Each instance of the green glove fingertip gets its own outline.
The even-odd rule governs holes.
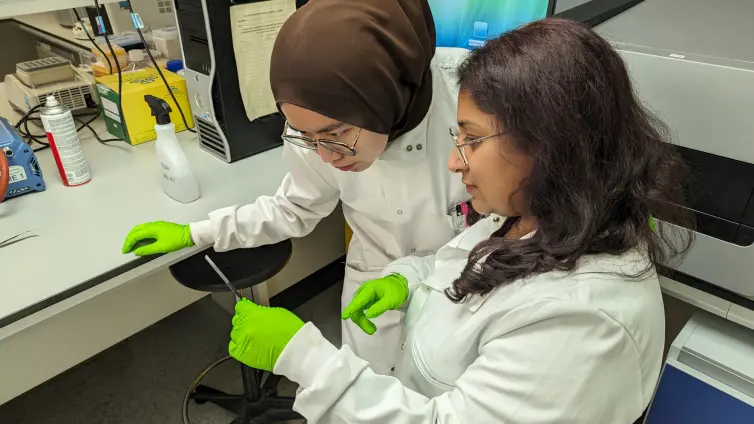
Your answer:
[[[243,314],[249,312],[253,307],[258,306],[246,298],[242,298],[240,301],[236,302],[234,309],[235,309],[236,314]]]
[[[362,311],[358,311],[351,315],[351,321],[363,331],[369,335],[373,335],[376,331],[376,325],[369,320]]]
[[[131,230],[127,235],[121,250],[124,255],[130,252],[141,242],[152,238],[154,242],[148,245],[149,249],[137,248],[134,254],[142,256],[172,252],[195,245],[191,236],[190,225],[177,224],[161,221],[157,221],[138,225]]]

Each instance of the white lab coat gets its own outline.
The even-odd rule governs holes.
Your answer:
[[[316,152],[285,144],[283,154],[290,171],[274,196],[261,197],[252,204],[240,207],[234,206],[210,213],[209,220],[191,224],[192,239],[199,245],[213,245],[217,251],[271,244],[290,238],[305,236],[342,201],[344,215],[354,233],[348,251],[342,302],[345,307],[360,284],[379,277],[384,267],[393,260],[409,255],[427,255],[435,252],[456,234],[448,215],[448,209],[469,198],[459,178],[448,171],[447,163],[452,147],[448,127],[456,122],[457,98],[458,91],[455,71],[468,52],[463,49],[439,48],[432,62],[433,98],[429,114],[418,127],[393,141],[374,165],[362,173],[342,172],[323,162]],[[369,337],[353,324],[345,320],[343,328],[343,341],[371,363],[378,372],[386,374],[394,367],[401,330],[399,312],[391,312],[375,321],[380,328],[375,336]]]
[[[474,296],[459,305],[451,302],[443,292],[461,272],[473,247],[499,229],[503,219],[492,217],[477,223],[438,251],[436,256],[403,258],[386,267],[385,273],[398,272],[407,278],[412,292],[405,323],[405,339],[394,377],[377,375],[347,347],[338,350],[309,322],[282,352],[273,372],[295,380],[302,388],[293,407],[311,423],[472,424],[631,424],[640,416],[652,397],[661,367],[664,341],[664,313],[658,279],[654,274],[641,281],[627,280],[610,272],[635,272],[648,262],[635,251],[618,257],[603,255],[582,258],[574,273],[551,272],[502,286],[485,296]]]

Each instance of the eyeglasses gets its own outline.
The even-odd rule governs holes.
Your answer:
[[[486,136],[473,139],[460,141],[461,134],[459,128],[455,126],[451,126],[449,129],[449,132],[454,144],[458,150],[461,157],[463,161],[465,166],[468,166],[468,159],[466,155],[464,147],[467,146],[479,143],[488,139],[499,136],[503,134],[503,132],[498,133],[491,135]]]
[[[311,150],[317,150],[318,146],[319,145],[331,151],[347,156],[355,156],[356,154],[355,147],[360,138],[361,128],[359,128],[350,146],[343,142],[335,140],[323,139],[318,139],[316,140],[305,136],[290,127],[286,120],[282,137],[283,140],[299,147]]]

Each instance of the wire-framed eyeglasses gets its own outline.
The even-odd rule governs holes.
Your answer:
[[[468,166],[468,159],[466,155],[464,147],[482,142],[491,138],[499,136],[503,134],[503,132],[498,133],[490,135],[467,140],[461,140],[461,134],[460,129],[456,126],[452,126],[448,129],[453,142],[459,153],[464,163],[464,165]]]
[[[323,139],[315,139],[305,136],[300,132],[290,127],[290,126],[286,120],[282,137],[283,140],[299,147],[311,150],[317,150],[318,144],[331,151],[347,156],[355,156],[356,154],[355,148],[361,133],[361,128],[359,128],[350,146],[343,142],[337,140]]]

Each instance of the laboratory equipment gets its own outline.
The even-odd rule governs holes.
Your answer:
[[[75,23],[72,29],[72,32],[75,38],[81,40],[88,40],[95,34],[94,30],[89,22],[85,20]]]
[[[145,27],[145,31],[151,29],[175,26],[175,17],[173,11],[173,5],[171,0],[131,0],[134,11],[138,13]],[[134,29],[134,21],[128,8],[124,1],[120,1],[107,4],[102,4],[100,10],[99,14],[105,22],[108,35],[118,35]],[[94,7],[86,7],[86,14],[91,24],[96,28],[97,9]],[[100,35],[99,31],[96,35]]]
[[[514,0],[428,0],[435,22],[438,46],[447,47],[458,47],[471,49],[479,47],[487,40],[496,37],[506,31],[513,29],[526,23],[544,18],[552,14],[555,6],[555,0],[530,0],[526,1]]]
[[[133,49],[128,51],[128,65],[122,70],[125,72],[129,72],[137,70],[146,69],[153,67],[153,65],[150,59],[145,50],[141,49]],[[152,50],[151,52],[153,57],[157,60],[161,59],[161,55],[158,51]]]
[[[166,58],[169,60],[176,60],[181,59],[181,51],[180,42],[178,36],[178,29],[175,27],[170,27],[166,28],[152,30],[152,40],[156,49]]]
[[[16,70],[15,75],[21,82],[30,87],[34,87],[54,82],[73,79],[75,76],[74,71],[69,61],[59,56],[48,57],[16,64]]]
[[[280,146],[284,120],[276,113],[250,121],[247,116],[240,91],[231,33],[230,16],[231,1],[175,0],[175,8],[184,61],[185,73],[192,110],[196,121],[201,149],[227,162],[235,161]]]
[[[77,19],[76,14],[72,8],[67,8],[65,9],[57,10],[53,12],[56,22],[60,25],[64,27],[71,28],[75,26],[78,22],[78,17]],[[86,7],[76,7],[76,12],[82,17],[87,15]]]
[[[226,276],[222,272],[212,260],[209,255],[205,255],[205,260],[220,278],[228,287],[234,295],[237,302],[241,300],[243,296],[242,296],[240,291],[234,287]]]
[[[749,424],[754,422],[754,340],[754,331],[712,315],[701,313],[691,319],[672,343],[655,396],[646,415],[645,424],[663,424],[672,423],[695,424]]]
[[[26,143],[13,126],[7,119],[0,117],[0,202],[27,193],[44,191],[45,187],[42,172],[32,148]]]
[[[175,131],[180,132],[186,130],[186,124],[191,128],[194,124],[190,110],[184,78],[174,73],[164,72],[164,77],[171,89],[176,100],[186,115],[186,122],[182,121],[181,114],[156,68],[150,68],[123,73],[119,79],[119,75],[109,75],[97,78],[97,88],[100,98],[104,119],[108,132],[112,135],[134,145],[154,140],[156,136],[151,110],[144,104],[144,95],[150,95],[164,99],[168,102],[172,110],[171,121],[175,123]],[[126,120],[124,125],[121,120]],[[123,130],[126,125],[127,131]]]
[[[74,119],[69,108],[59,102],[54,95],[49,95],[46,100],[45,106],[40,110],[40,118],[52,151],[61,178],[65,186],[78,186],[88,183],[91,179],[91,173],[83,151]]]
[[[64,59],[59,57],[53,57],[17,64],[17,73],[5,75],[4,86],[6,96],[11,106],[22,114],[27,112],[37,105],[41,105],[48,96],[53,95],[63,104],[71,110],[87,109],[97,107],[97,101],[91,78],[80,71]]]
[[[677,270],[668,273],[672,279],[737,303],[737,296],[754,297],[754,284],[750,278],[754,252],[754,153],[751,136],[754,132],[754,121],[751,117],[754,106],[754,52],[750,45],[754,32],[749,18],[754,15],[754,2],[723,0],[712,2],[690,2],[682,0],[646,0],[597,26],[596,30],[613,42],[626,62],[638,96],[667,123],[682,154],[690,165],[692,174],[686,183],[687,202],[695,214],[697,222],[695,245]]]
[[[184,69],[182,60],[170,60],[166,62],[166,69],[172,72],[179,73],[177,74],[182,75],[181,72]]]
[[[106,43],[98,43],[98,48],[94,47],[90,50],[95,59],[91,64],[92,71],[95,77],[114,74],[117,74],[118,68],[122,70],[125,69],[129,62],[129,58],[128,54],[124,48],[120,46],[112,44],[111,40],[112,51]]]
[[[199,198],[201,194],[200,189],[189,162],[178,141],[175,131],[175,127],[170,118],[171,109],[166,101],[151,95],[145,95],[144,99],[147,103],[156,121],[154,128],[156,133],[156,138],[155,148],[160,167],[162,188],[168,196],[181,203],[189,203]]]

